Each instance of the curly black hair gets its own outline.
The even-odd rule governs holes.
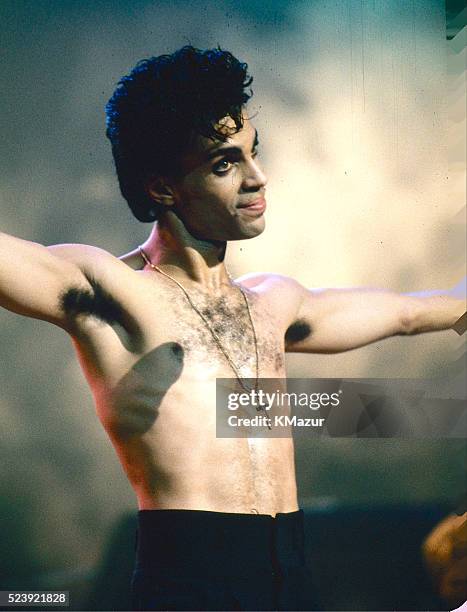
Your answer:
[[[218,121],[230,115],[235,124],[234,133],[243,127],[242,108],[252,96],[250,86],[253,79],[247,74],[248,66],[234,57],[231,53],[220,48],[201,50],[188,45],[171,54],[140,60],[128,75],[122,78],[106,106],[107,136],[110,140],[121,192],[136,218],[143,222],[154,222],[160,215],[164,207],[155,203],[146,192],[145,183],[151,175],[177,176],[177,167],[180,157],[187,148],[193,135],[198,134],[214,140],[225,141],[229,134],[219,130]]]

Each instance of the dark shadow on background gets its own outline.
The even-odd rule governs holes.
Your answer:
[[[118,521],[110,537],[95,579],[93,588],[84,609],[89,610],[131,610],[130,584],[134,561],[136,544],[136,515],[124,516]]]

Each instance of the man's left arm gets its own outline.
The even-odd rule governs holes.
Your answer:
[[[286,352],[318,353],[337,353],[357,348],[388,337],[399,335],[409,335],[441,330],[454,329],[461,334],[466,321],[459,321],[466,311],[465,280],[449,290],[399,294],[391,291],[367,288],[349,289],[327,289],[303,290],[296,320],[289,329],[286,335]]]

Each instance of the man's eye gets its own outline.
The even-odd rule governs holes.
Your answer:
[[[227,173],[230,169],[232,165],[232,162],[226,159],[224,159],[217,163],[213,168],[214,172],[221,174]]]

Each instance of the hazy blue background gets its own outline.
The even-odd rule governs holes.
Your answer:
[[[133,219],[117,188],[109,146],[105,138],[103,109],[118,79],[143,57],[169,52],[189,42],[199,47],[224,46],[249,64],[254,78],[252,107],[260,133],[263,162],[269,176],[267,232],[253,242],[232,245],[228,261],[233,272],[271,270],[291,275],[310,286],[380,286],[404,291],[450,287],[464,270],[465,140],[465,45],[462,33],[447,43],[445,9],[442,0],[347,0],[186,2],[3,0],[0,6],[1,67],[0,230],[40,243],[85,242],[122,254],[144,240],[150,228]],[[0,572],[26,586],[27,576],[79,568],[85,572],[97,564],[110,530],[122,513],[136,510],[135,499],[93,410],[92,400],[66,335],[56,328],[2,311],[0,315],[0,516],[3,526]],[[465,441],[381,440],[322,440],[300,446],[296,455],[302,503],[317,504],[333,499],[348,503],[455,501],[464,488],[466,449]],[[289,376],[421,377],[450,375],[454,361],[464,355],[463,341],[453,332],[409,338],[396,338],[340,356],[289,356]]]

